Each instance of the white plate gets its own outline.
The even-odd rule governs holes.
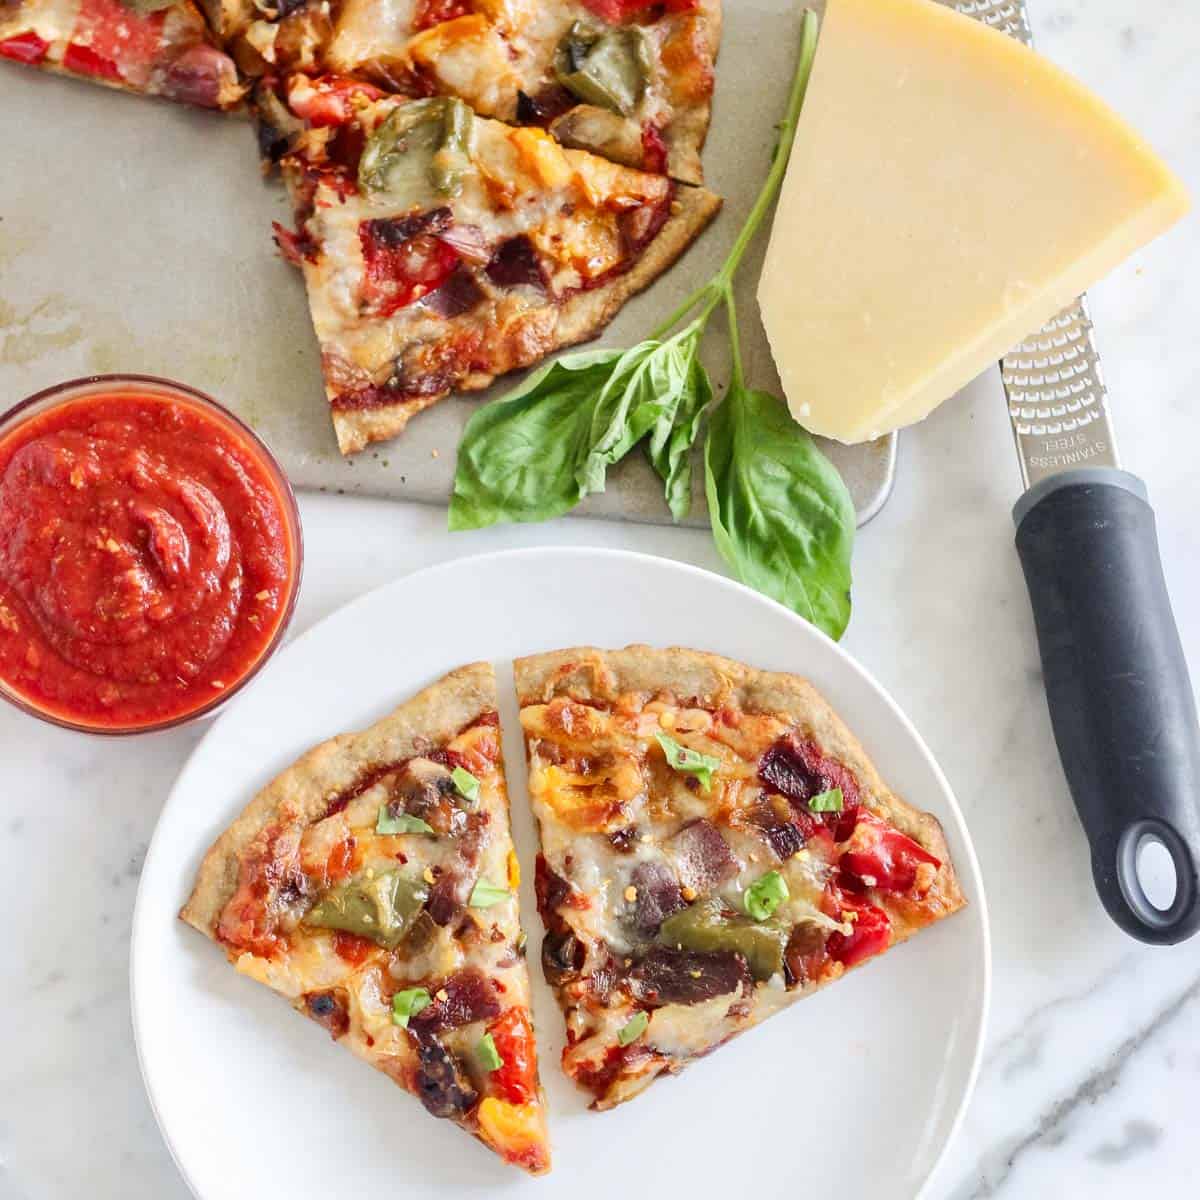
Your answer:
[[[614,1112],[594,1115],[559,1071],[563,1024],[537,965],[540,935],[527,868],[523,888],[544,1081],[550,1102],[555,1193],[583,1200],[657,1194],[702,1198],[745,1194],[906,1200],[921,1192],[959,1123],[976,1076],[986,1017],[991,964],[985,903],[975,854],[950,787],[907,719],[868,674],[827,638],[776,604],[721,577],[664,560],[614,551],[545,549],[459,560],[409,576],[356,601],[297,639],[216,722],[186,765],[164,808],[145,863],[134,916],[131,966],[133,1019],[144,1079],[162,1131],[185,1179],[202,1200],[370,1196],[548,1195],[547,1186],[508,1168],[450,1124],[437,1121],[263,987],[232,972],[220,951],[176,919],[204,850],[259,787],[310,745],[334,733],[366,725],[450,668],[481,657],[497,661],[518,853],[528,865],[534,852],[508,660],[517,655],[580,643],[617,647],[634,641],[694,646],[809,677],[850,724],[895,790],[942,820],[970,907],[826,991],[776,1016],[711,1057]]]

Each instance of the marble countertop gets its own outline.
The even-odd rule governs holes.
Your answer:
[[[1200,1090],[1200,941],[1164,951],[1142,947],[1116,931],[1094,897],[1086,849],[1051,739],[1027,598],[1013,547],[1009,509],[1020,487],[997,379],[987,377],[924,425],[901,436],[897,489],[881,515],[861,533],[856,553],[855,615],[845,642],[905,708],[945,769],[967,815],[988,885],[994,941],[995,993],[984,1069],[961,1133],[928,1193],[931,1200],[1088,1195],[1093,1200],[1168,1193],[1193,1177],[1195,1109]],[[128,951],[131,912],[143,857],[163,799],[203,727],[130,742],[83,739],[43,726],[0,706],[0,908],[10,915],[0,985],[7,996],[0,1062],[0,1200],[61,1200],[82,1196],[136,1200],[183,1200],[187,1195],[158,1133],[139,1079],[129,1018]],[[1188,436],[1200,428],[1200,220],[1194,217],[1165,241],[1143,253],[1092,294],[1124,462],[1149,482],[1182,639],[1200,683],[1200,554],[1194,522],[1200,503],[1200,477]],[[313,495],[302,498],[309,566],[295,627],[298,632],[364,590],[431,562],[500,547],[581,543],[632,548],[722,569],[705,533],[578,521],[450,537],[439,510]],[[1146,132],[1200,196],[1200,90],[1195,69],[1200,17],[1192,0],[1043,0],[1033,11],[1041,47],[1088,82]]]

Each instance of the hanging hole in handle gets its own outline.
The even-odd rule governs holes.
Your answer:
[[[1145,896],[1152,906],[1161,912],[1169,911],[1178,892],[1178,876],[1169,850],[1163,841],[1156,834],[1146,833],[1139,840],[1135,850],[1135,870],[1138,882]]]
[[[1159,820],[1145,819],[1126,828],[1118,841],[1116,859],[1118,881],[1124,899],[1136,917],[1147,927],[1154,930],[1168,930],[1193,905],[1191,861],[1187,846],[1173,828]]]

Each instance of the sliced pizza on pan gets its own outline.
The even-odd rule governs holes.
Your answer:
[[[563,144],[596,152],[623,164],[669,174],[690,184],[702,182],[701,152],[709,125],[721,15],[719,0],[557,0],[351,0],[290,3],[249,10],[237,0],[229,0],[214,13],[220,29],[237,31],[233,43],[239,64],[249,75],[279,77],[295,73],[343,75],[368,81],[385,91],[416,97],[443,95],[459,98],[479,114],[518,124],[547,127]],[[261,114],[269,128],[274,106],[268,101]]]
[[[282,163],[296,212],[296,232],[276,230],[281,247],[303,269],[339,446],[345,454],[401,432],[411,416],[455,391],[484,388],[496,377],[598,333],[630,296],[644,288],[672,263],[717,212],[720,200],[702,189],[674,185],[666,176],[642,172],[556,143],[545,131],[478,117],[461,100],[439,97],[407,102],[348,81],[298,77],[291,79],[287,95],[296,109],[314,94],[325,97],[324,122],[297,135]]]
[[[135,92],[149,94],[206,107],[226,109],[237,106],[244,94],[232,59],[214,44],[199,9],[188,0],[23,0],[0,4],[0,57]]]
[[[891,793],[854,737],[808,682],[691,650],[633,646],[616,652],[580,647],[517,660],[515,674],[530,767],[529,788],[542,842],[535,875],[538,904],[547,930],[541,955],[547,980],[555,988],[568,1025],[563,1068],[604,1110],[635,1096],[661,1075],[674,1073],[727,1040],[964,905],[940,825]]]
[[[238,971],[273,988],[346,1047],[417,1097],[431,1114],[451,1120],[510,1162],[537,1174],[549,1169],[549,1154],[531,1018],[529,982],[516,898],[519,871],[512,848],[492,670],[484,663],[453,671],[365,731],[334,738],[310,751],[261,791],[208,852],[181,917],[220,946]]]

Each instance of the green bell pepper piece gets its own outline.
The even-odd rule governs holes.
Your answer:
[[[717,900],[709,898],[699,901],[667,918],[659,929],[658,940],[662,945],[703,953],[730,951],[740,953],[746,960],[756,981],[763,981],[782,971],[789,930],[774,922],[757,922],[728,910]]]
[[[428,897],[428,889],[421,879],[396,871],[387,871],[368,879],[364,877],[344,884],[326,893],[303,919],[307,925],[353,933],[371,940],[388,949],[398,946],[417,920]]]

